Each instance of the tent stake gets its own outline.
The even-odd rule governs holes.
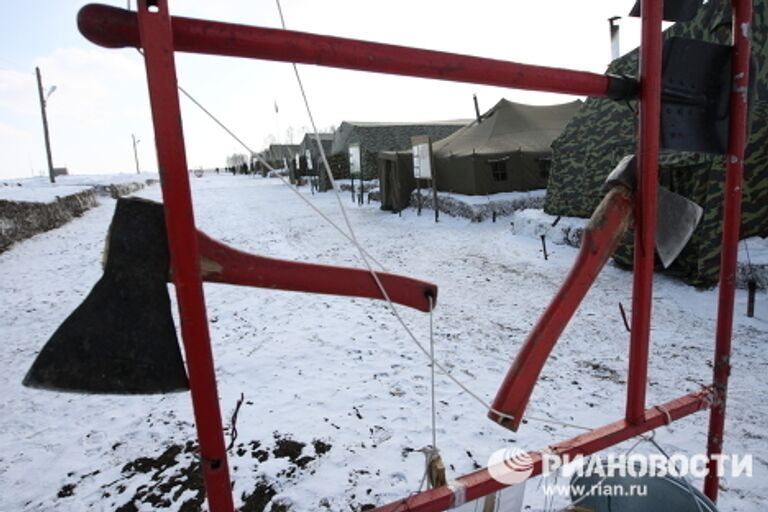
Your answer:
[[[748,296],[747,313],[747,317],[752,318],[754,317],[754,310],[756,290],[756,282],[753,278],[748,281]]]

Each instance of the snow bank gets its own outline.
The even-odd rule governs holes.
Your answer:
[[[737,287],[746,289],[749,281],[754,280],[758,289],[764,290],[768,289],[768,238],[753,237],[739,242],[739,264],[737,272]]]
[[[61,226],[98,204],[97,195],[115,198],[133,193],[149,185],[157,182],[156,176],[143,180],[137,180],[135,175],[117,175],[115,176],[66,176],[58,177],[54,185],[45,178],[33,178],[17,180],[8,180],[0,182],[0,253],[10,247],[13,243]]]
[[[546,214],[540,209],[526,209],[513,212],[511,223],[511,230],[513,234],[533,237],[539,240],[543,234],[547,241],[560,245],[568,245],[572,247],[580,247],[583,231],[587,223],[587,219],[572,217],[557,217]]]
[[[513,212],[511,222],[511,234],[526,236],[537,239],[546,236],[546,242],[580,248],[583,231],[587,223],[587,219],[572,217],[558,217],[546,214],[540,209],[526,209]],[[748,280],[754,280],[758,289],[764,290],[768,288],[768,238],[753,237],[739,242],[739,250],[737,276],[737,288],[747,289]]]
[[[542,208],[546,191],[542,189],[526,192],[514,192],[500,193],[487,196],[474,196],[442,192],[438,191],[438,210],[454,217],[464,217],[478,223],[495,216],[509,215],[518,210],[529,208]],[[433,193],[431,189],[422,189],[413,191],[411,198],[411,206],[418,206],[420,194],[422,208],[434,209],[433,204]]]

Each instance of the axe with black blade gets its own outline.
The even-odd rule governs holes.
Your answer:
[[[138,394],[164,393],[188,389],[188,383],[172,317],[167,285],[171,272],[163,208],[162,204],[140,199],[118,199],[108,238],[104,273],[83,302],[58,328],[40,352],[23,381],[26,386],[56,390],[92,393]],[[384,299],[376,280],[368,270],[286,261],[249,254],[236,250],[198,231],[198,241],[203,281],[287,290]],[[377,277],[392,302],[427,312],[437,299],[437,287],[429,283],[397,275],[376,272]]]
[[[534,327],[518,353],[499,390],[488,415],[495,422],[516,431],[520,424],[531,394],[545,363],[560,336],[607,261],[615,250],[627,229],[632,225],[635,184],[636,162],[634,155],[623,158],[606,180],[606,194],[590,219],[584,231],[579,252],[574,263],[559,290]],[[661,261],[666,266],[672,263],[689,240],[702,215],[701,207],[681,196],[659,187],[658,202],[656,248]]]

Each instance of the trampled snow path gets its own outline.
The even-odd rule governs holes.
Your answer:
[[[428,365],[382,302],[206,284],[222,409],[227,423],[241,392],[246,396],[237,425],[239,436],[230,458],[237,503],[257,508],[259,499],[291,505],[293,511],[354,509],[403,497],[417,488],[423,472],[423,456],[406,451],[430,444]],[[23,242],[1,255],[0,303],[3,346],[0,363],[0,510],[152,510],[167,504],[170,510],[190,510],[197,494],[183,485],[194,468],[191,404],[187,393],[144,397],[108,397],[53,393],[23,388],[20,383],[35,355],[62,320],[78,305],[100,275],[101,250],[115,202],[109,200],[68,225]],[[576,253],[571,247],[553,246],[545,262],[536,240],[510,235],[507,222],[473,224],[464,219],[417,217],[411,209],[399,216],[379,211],[377,205],[352,206],[349,211],[362,244],[392,271],[433,281],[441,287],[435,316],[437,356],[474,390],[491,401],[521,342],[557,287]],[[617,303],[630,307],[630,274],[608,265],[554,351],[531,400],[529,413],[594,427],[618,419],[623,412],[627,340]],[[244,250],[274,257],[361,267],[356,251],[276,180],[244,177],[212,176],[193,180],[198,225],[211,235]],[[755,319],[745,318],[745,292],[738,292],[726,450],[754,456],[754,477],[725,480],[720,510],[759,511],[768,493],[768,446],[766,442],[768,345],[768,295],[759,293]],[[710,381],[716,291],[698,291],[665,277],[656,277],[648,404],[661,403]],[[487,420],[483,408],[442,376],[438,380],[438,442],[452,478],[486,464],[489,454],[509,443],[524,449],[539,449],[580,432],[565,427],[529,422],[516,435]],[[704,452],[707,415],[700,413],[658,431],[657,438],[666,449],[690,454]],[[402,314],[424,342],[428,341],[428,316],[403,309]],[[341,223],[334,197],[328,193],[309,197]],[[531,481],[525,500],[536,510],[544,502]],[[139,195],[159,199],[159,189],[155,186]]]

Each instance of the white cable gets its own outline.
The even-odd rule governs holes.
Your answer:
[[[223,129],[236,141],[247,150],[252,157],[256,157],[258,161],[264,165],[269,170],[276,173],[274,174],[304,202],[322,218],[348,240],[354,242],[337,224],[307,199],[297,190],[290,186],[290,183],[277,173],[276,170],[257,153],[252,150],[248,145],[189,93],[177,82],[177,88],[181,92],[216,123]],[[386,272],[386,268],[372,256],[366,252],[367,256],[380,268]],[[142,49],[137,48],[138,54],[144,56]],[[319,145],[319,136],[316,135]]]
[[[306,93],[296,64],[292,63],[293,68],[312,127],[321,155],[325,171],[330,181],[349,231],[349,238],[359,252],[363,261],[385,299],[391,311],[411,339],[430,362],[457,385],[461,389],[489,411],[503,419],[513,421],[514,417],[497,410],[469,388],[449,371],[440,363],[431,356],[429,352],[416,337],[400,315],[376,273],[371,266],[368,260],[369,255],[359,243],[348,217],[347,213],[336,186],[323,146],[322,146]],[[576,428],[589,431],[591,428],[560,421],[543,419],[527,415],[526,418],[530,420]],[[286,31],[286,25],[281,7],[280,0],[276,0],[277,6],[281,21],[282,28]]]
[[[327,176],[330,182],[341,211],[344,220],[349,232],[349,237],[359,252],[362,259],[378,283],[381,290],[384,291],[378,280],[366,257],[367,253],[359,243],[338,190],[326,156],[324,148],[321,142],[315,121],[310,108],[308,98],[296,64],[292,62],[292,65],[297,81],[314,134]],[[283,30],[287,30],[281,6],[279,0],[276,0],[276,2]]]
[[[433,298],[429,296],[429,302],[430,306],[429,311],[429,324],[430,346],[430,363],[431,385],[431,417],[432,439],[432,445],[435,450],[437,450],[436,434],[436,412],[435,389],[435,377],[434,354],[434,340],[433,317]]]

